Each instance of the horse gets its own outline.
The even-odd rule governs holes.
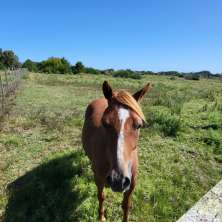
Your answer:
[[[123,90],[118,91],[114,91],[107,81],[104,81],[102,88],[104,96],[91,102],[86,109],[84,123],[82,131],[82,143],[86,154],[91,162],[92,169],[94,174],[95,183],[97,187],[97,195],[99,203],[99,221],[102,222],[106,221],[104,211],[103,203],[105,198],[104,189],[105,186],[109,186],[114,192],[123,192],[123,199],[122,203],[123,215],[123,222],[127,222],[129,211],[131,205],[130,198],[134,189],[136,184],[138,164],[138,155],[137,144],[139,136],[139,132],[141,127],[145,121],[144,115],[138,102],[142,99],[147,91],[151,88],[151,84],[149,83],[132,95],[128,92]]]

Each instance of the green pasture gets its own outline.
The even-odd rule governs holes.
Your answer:
[[[160,76],[148,75],[138,79],[115,78],[103,75],[88,75],[84,74],[74,75],[37,74],[31,73],[23,79],[15,100],[10,112],[0,123],[0,221],[11,222],[79,222],[97,221],[97,205],[96,190],[89,162],[81,148],[81,131],[85,109],[91,100],[102,96],[101,86],[104,80],[108,80],[115,89],[125,89],[134,92],[148,82],[152,82],[154,86],[141,104],[147,120],[146,126],[142,129],[139,144],[139,156],[140,162],[138,182],[132,200],[133,204],[130,216],[130,221],[139,222],[174,222],[184,213],[205,193],[222,178],[222,81],[214,79],[195,81]],[[121,203],[122,195],[112,192],[106,187],[107,197],[105,203],[107,221],[121,221],[122,216]]]

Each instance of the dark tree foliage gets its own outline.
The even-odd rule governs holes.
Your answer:
[[[157,73],[150,71],[140,71],[140,74],[145,75],[155,75]]]
[[[113,73],[113,77],[117,77],[128,78],[137,79],[141,79],[142,75],[135,72],[129,69],[125,70],[118,70]]]
[[[81,73],[85,71],[85,68],[83,64],[81,64],[83,63],[79,61],[73,66],[71,66],[71,70],[73,74],[76,74]]]
[[[91,67],[85,67],[84,69],[84,73],[93,74],[100,74],[103,73],[99,70]]]
[[[179,72],[175,71],[166,71],[164,72],[158,72],[158,75],[163,75],[174,76],[183,77],[183,74]]]
[[[22,64],[22,68],[26,68],[31,72],[38,72],[39,71],[38,68],[38,63],[36,62],[31,61],[33,60],[28,59]]]
[[[0,49],[0,69],[4,69],[5,67],[3,63],[3,52],[1,48]]]
[[[4,50],[0,49],[0,69],[8,68],[9,69],[15,69],[20,67],[19,59],[18,58],[12,50],[8,50],[2,51]]]
[[[213,74],[209,71],[199,71],[201,72],[197,72],[194,74],[198,75],[203,78],[211,78]]]
[[[113,74],[115,70],[110,68],[111,69],[106,69],[101,71],[102,74],[108,75],[112,75]]]
[[[189,74],[185,74],[184,77],[186,80],[199,80],[200,79],[200,75],[196,73],[187,73]]]

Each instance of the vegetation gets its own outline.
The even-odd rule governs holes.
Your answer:
[[[127,69],[128,70],[120,70],[113,72],[113,77],[117,77],[128,78],[137,79],[141,79],[141,75],[136,73],[131,70]]]
[[[68,61],[64,58],[60,58],[52,57],[44,61],[43,60],[39,66],[40,68],[40,72],[48,73],[52,73],[63,74],[70,73],[71,71],[70,65]]]
[[[198,74],[194,74],[190,73],[192,74],[186,74],[184,77],[185,79],[190,80],[199,80],[200,79],[200,75]]]
[[[6,71],[4,72],[0,71],[0,121],[2,117],[10,111],[10,106],[12,102],[13,104],[13,98],[15,95],[16,89],[18,88],[22,78],[27,74],[27,70],[25,69],[18,69],[20,70]]]
[[[81,63],[83,62],[78,61],[80,62],[78,62],[73,66],[71,68],[73,74],[76,74],[84,72],[84,68],[85,68],[83,64]]]
[[[38,72],[39,71],[38,68],[38,63],[31,61],[33,60],[28,59],[22,64],[22,68],[26,68],[29,70],[27,71],[34,72]]]
[[[136,79],[141,79],[143,75],[153,75],[170,76],[171,80],[175,79],[176,77],[183,78],[187,80],[200,80],[200,78],[222,78],[222,74],[212,74],[211,72],[207,71],[184,73],[176,71],[164,71],[160,72],[144,71],[137,71],[128,69],[122,70],[124,69],[118,70],[110,69],[102,70],[96,69],[92,67],[85,67],[83,63],[79,60],[75,65],[71,65],[68,60],[63,57],[61,58],[55,57],[51,57],[47,59],[39,62],[37,62],[27,59],[22,65],[23,68],[27,68],[31,72],[45,73],[52,74],[77,74],[81,73],[94,74],[102,74],[111,75],[114,77],[118,77]],[[12,50],[3,51],[0,48],[0,69],[14,69],[20,67],[21,65],[19,62],[18,58]]]
[[[18,58],[12,50],[7,50],[3,51],[0,47],[0,69],[7,69],[5,68],[15,69],[20,67],[20,64]]]
[[[106,78],[115,89],[123,88],[133,92],[146,83],[151,82],[155,85],[143,100],[142,105],[147,122],[141,132],[139,143],[139,154],[140,164],[138,181],[133,198],[133,205],[130,216],[130,221],[169,222],[175,221],[184,213],[205,193],[222,178],[222,94],[221,90],[222,84],[221,79],[205,79],[184,81],[180,78],[171,79],[166,75],[142,75],[141,79],[127,79],[105,75],[78,74],[74,75],[44,75],[35,73],[27,76],[23,81],[23,85],[18,94],[10,113],[5,120],[1,121],[0,146],[0,221],[28,222],[75,221],[97,221],[97,205],[96,188],[89,162],[81,148],[81,129],[83,122],[84,112],[88,103],[92,100],[102,96],[101,85]],[[122,212],[120,206],[122,195],[114,193],[106,189],[107,197],[105,204],[108,221],[120,221]]]

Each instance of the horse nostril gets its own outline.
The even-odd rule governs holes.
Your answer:
[[[124,177],[123,180],[123,187],[124,189],[128,187],[129,186],[131,182],[129,178],[128,177]]]

